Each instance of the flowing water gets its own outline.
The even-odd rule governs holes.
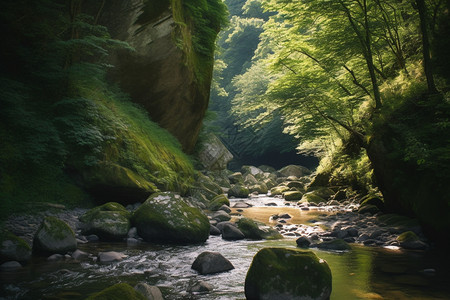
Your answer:
[[[95,255],[101,251],[117,251],[126,254],[127,258],[120,262],[101,264],[93,261],[77,262],[70,260],[55,262],[48,262],[44,259],[35,259],[29,264],[18,271],[0,272],[0,299],[82,299],[91,294],[119,282],[126,282],[132,285],[142,282],[158,286],[166,299],[245,299],[244,286],[246,273],[256,252],[265,247],[296,247],[295,239],[288,239],[269,241],[224,241],[219,237],[211,236],[205,244],[185,246],[143,244],[131,247],[123,243],[92,243],[80,245],[80,249]],[[333,288],[331,299],[450,299],[450,266],[446,253],[428,252],[416,252],[354,245],[352,251],[343,253],[312,250],[320,257],[327,261],[332,271],[333,279]],[[236,269],[223,273],[208,275],[199,275],[190,268],[193,261],[202,251],[218,251],[232,262]],[[287,211],[296,216],[290,222],[305,222],[317,216],[318,211],[301,211],[297,208],[275,207],[255,207],[243,210],[243,214],[268,222],[268,216],[273,213]],[[214,285],[214,290],[209,294],[192,295],[185,291],[199,279]],[[267,198],[254,200],[253,204],[262,206],[273,200],[278,206],[280,199]],[[423,272],[427,269],[435,269],[433,273]]]

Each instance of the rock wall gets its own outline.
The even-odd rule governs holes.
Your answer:
[[[115,53],[112,63],[115,67],[110,74],[123,90],[131,95],[133,101],[144,107],[148,112],[152,120],[158,123],[176,137],[182,145],[184,151],[189,153],[193,151],[209,101],[209,92],[212,70],[209,70],[209,77],[201,85],[197,82],[194,73],[186,64],[184,51],[175,43],[176,37],[176,27],[170,8],[162,13],[153,23],[143,26],[135,24],[144,5],[142,0],[124,0],[122,1],[107,1],[101,13],[100,23],[106,25],[113,38],[125,41],[136,50],[132,52],[123,50]]]
[[[227,168],[227,164],[233,159],[233,155],[231,153],[216,135],[210,134],[205,142],[203,142],[197,155],[198,159],[207,170],[223,170]]]

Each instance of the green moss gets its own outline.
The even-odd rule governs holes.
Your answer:
[[[283,193],[283,196],[286,201],[296,201],[302,199],[303,195],[304,194],[298,191],[287,191]]]
[[[246,238],[256,240],[267,239],[271,240],[276,239],[280,239],[283,237],[275,229],[271,228],[265,228],[268,227],[263,225],[265,224],[259,224],[253,220],[246,218],[241,218],[237,224],[240,231],[244,234]],[[260,225],[264,226],[263,230],[260,227]]]
[[[264,248],[256,254],[248,271],[245,282],[245,292],[247,299],[316,299],[327,299],[331,292],[331,271],[327,263],[319,258],[311,251],[306,251],[294,249],[272,248]]]
[[[282,185],[275,187],[270,190],[272,196],[278,195],[282,195],[284,192],[289,191],[289,187]]]
[[[86,223],[86,222],[90,222],[94,220],[99,212],[103,211],[120,212],[129,219],[131,217],[130,213],[126,210],[124,206],[118,203],[114,202],[109,202],[99,206],[98,206],[86,212],[86,213],[79,217],[79,220]]]
[[[132,222],[137,228],[139,236],[150,242],[159,241],[184,244],[185,243],[196,243],[203,242],[208,238],[210,226],[207,216],[200,210],[196,208],[188,206],[178,194],[170,193],[155,193],[140,206],[134,213],[132,217]]]
[[[325,241],[317,245],[319,249],[331,250],[335,250],[342,251],[351,250],[351,246],[348,243],[341,239],[336,239],[329,241]]]
[[[146,299],[143,295],[136,291],[135,291],[133,287],[128,284],[124,283],[118,283],[95,294],[88,297],[87,300],[121,300],[125,299],[130,300],[144,300]]]
[[[230,206],[230,203],[228,198],[223,194],[222,194],[213,198],[209,206],[209,209],[215,211],[219,209],[222,205],[225,205]]]
[[[318,204],[322,202],[325,202],[325,200],[321,197],[317,195],[313,192],[309,192],[309,193],[304,194],[300,202],[302,203],[305,202],[310,202]]]
[[[25,261],[29,259],[31,255],[31,248],[26,241],[7,231],[0,231],[0,262],[9,261]]]
[[[77,243],[75,238],[75,234],[71,228],[63,221],[51,216],[46,216],[42,222],[34,238],[33,245],[33,252],[45,254],[45,255],[55,253],[65,254],[68,251],[72,251],[76,249]]]
[[[44,229],[46,231],[50,233],[52,237],[58,240],[62,240],[66,238],[68,234],[74,237],[75,237],[75,234],[71,228],[63,221],[55,217],[50,216],[46,216],[48,217],[45,217],[38,230]]]
[[[230,197],[232,196],[240,198],[247,198],[249,193],[249,191],[245,186],[238,184],[234,184],[228,192],[228,196]]]
[[[408,232],[404,232],[397,237],[397,240],[401,243],[405,243],[417,241],[419,240],[419,238],[415,233],[411,231],[406,231]]]

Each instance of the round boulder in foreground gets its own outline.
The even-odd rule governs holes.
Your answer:
[[[200,254],[195,260],[191,268],[197,271],[203,275],[223,272],[228,271],[234,269],[234,267],[229,260],[224,257],[218,252],[211,252],[207,251]]]
[[[321,300],[329,299],[332,288],[332,280],[331,271],[326,261],[319,258],[311,251],[282,248],[264,248],[255,255],[246,277],[245,284],[245,295],[247,300],[266,299],[270,300],[281,299],[306,299]]]

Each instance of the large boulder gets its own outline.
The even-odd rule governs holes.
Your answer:
[[[210,170],[223,170],[227,168],[227,164],[233,159],[233,155],[231,153],[216,135],[210,133],[200,144],[200,148],[197,153],[198,160],[202,164],[205,169]]]
[[[73,231],[65,222],[54,217],[49,216],[44,218],[34,237],[33,246],[33,252],[43,254],[45,255],[58,253],[63,255],[69,251],[75,251],[77,247],[77,242]]]
[[[287,191],[283,193],[283,196],[286,201],[297,201],[302,199],[303,195],[303,193],[299,191]]]
[[[188,206],[186,202],[178,195],[171,192],[165,193],[156,193],[149,197],[134,213],[131,220],[137,229],[139,235],[145,240],[149,242],[159,241],[164,242],[185,244],[186,243],[197,243],[206,241],[209,235],[210,225],[207,216],[200,210],[196,208]]]
[[[271,188],[270,193],[272,196],[278,195],[282,195],[284,192],[289,191],[290,188],[284,185],[281,185]]]
[[[255,255],[246,277],[245,284],[245,292],[246,298],[250,300],[259,299],[329,299],[332,288],[332,280],[331,271],[327,263],[323,260],[318,258],[313,252],[294,249],[278,248],[264,248]]]
[[[345,241],[341,239],[333,239],[335,240],[325,241],[324,242],[317,244],[317,246],[318,248],[324,250],[329,250],[346,251],[351,250],[351,246]]]
[[[245,165],[241,167],[241,172],[245,175],[250,174],[254,176],[260,175],[264,173],[262,170],[254,166]]]
[[[229,179],[231,184],[238,184],[238,183],[242,184],[244,182],[244,178],[241,172],[235,172],[228,176],[228,180]]]
[[[0,234],[0,263],[8,261],[28,261],[31,256],[31,247],[22,239],[9,232],[2,231]]]
[[[305,167],[296,165],[289,165],[284,167],[278,171],[281,175],[283,177],[285,177],[294,176],[299,178],[304,176],[307,175],[311,174],[311,171]]]
[[[257,192],[259,194],[266,194],[268,193],[268,189],[267,185],[263,182],[260,182],[260,183],[252,185],[251,185],[248,187],[249,191],[249,193]]]
[[[406,231],[408,232],[404,232],[397,237],[397,241],[399,242],[401,247],[407,249],[420,250],[424,250],[428,247],[425,243],[421,241],[417,235],[414,232],[410,231]]]
[[[247,198],[249,193],[249,191],[245,186],[238,184],[234,184],[230,189],[228,192],[228,196],[230,197],[243,198]]]
[[[91,209],[79,218],[84,224],[85,228],[83,230],[85,234],[94,234],[103,240],[121,240],[126,237],[130,227],[130,214],[121,204],[114,202],[110,202],[101,206]]]
[[[124,283],[118,283],[88,297],[86,300],[104,300],[115,299],[120,300],[118,299],[137,300],[146,300],[144,295],[135,290],[133,287],[128,284]]]
[[[304,203],[305,202],[315,203],[318,204],[322,202],[325,202],[325,199],[317,195],[313,192],[309,192],[305,194],[302,197],[300,202]]]
[[[245,238],[245,235],[236,227],[232,225],[227,223],[228,224],[224,224],[223,227],[218,228],[222,231],[222,238],[226,240],[232,240],[230,241],[236,240],[240,240]],[[220,224],[219,222],[218,226]]]
[[[202,253],[196,258],[191,267],[193,269],[197,271],[203,275],[216,273],[228,271],[234,269],[234,267],[229,260],[224,257],[218,252],[211,252],[207,251]]]
[[[150,182],[132,170],[116,164],[102,162],[93,166],[82,170],[82,176],[84,187],[98,202],[102,203],[110,201],[113,201],[125,204],[140,202],[144,201],[147,197],[158,190],[154,183]]]
[[[164,299],[160,290],[157,286],[151,286],[145,283],[142,282],[137,284],[134,288],[137,292],[141,293],[148,300],[162,300]]]
[[[248,218],[241,218],[237,224],[239,230],[244,234],[245,238],[256,240],[267,239],[281,239],[282,237],[280,233],[276,230],[263,224],[259,224],[256,222]]]

